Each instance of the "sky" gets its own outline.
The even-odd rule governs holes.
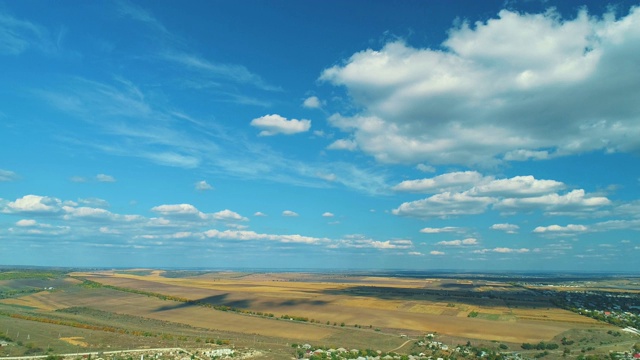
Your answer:
[[[0,265],[111,267],[410,270],[640,272],[640,3],[636,1],[477,1],[473,0],[395,1],[194,1],[22,1],[0,1]]]

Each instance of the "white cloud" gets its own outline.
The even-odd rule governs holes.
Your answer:
[[[259,217],[264,217],[268,216],[264,213],[259,211],[257,212],[256,213],[255,211],[254,216]]]
[[[589,230],[601,232],[605,231],[626,230],[636,230],[640,231],[640,219],[633,219],[631,220],[610,220],[593,224],[589,226]]]
[[[104,174],[99,174],[97,175],[96,176],[96,180],[100,182],[114,182],[117,180],[112,176]]]
[[[511,161],[517,161],[538,160],[543,160],[549,158],[550,154],[546,151],[535,151],[519,149],[518,150],[508,151],[504,156],[504,160]]]
[[[463,172],[456,172],[448,173],[425,179],[404,181],[393,187],[394,191],[428,193],[434,193],[446,191],[455,191],[467,189],[482,181],[484,177],[479,173],[475,171],[467,171]]]
[[[434,195],[428,198],[404,203],[397,208],[392,210],[393,215],[407,216],[421,218],[428,218],[439,217],[444,218],[452,216],[476,214],[482,213],[486,210],[487,206],[495,202],[495,199],[488,197],[477,197],[471,196],[466,193],[455,193],[446,192]]]
[[[354,54],[342,64],[326,69],[319,78],[337,86],[345,86],[356,107],[364,110],[353,116],[333,115],[329,122],[349,134],[359,149],[383,162],[446,164],[491,164],[495,162],[546,158],[599,150],[628,152],[640,150],[640,128],[636,125],[640,106],[637,96],[640,91],[640,75],[635,66],[640,60],[640,7],[632,7],[628,15],[617,19],[613,14],[591,18],[584,9],[573,19],[564,19],[555,10],[536,15],[502,10],[497,17],[471,25],[466,23],[449,31],[447,38],[438,49],[413,48],[400,41],[390,42],[379,50],[369,49]]]
[[[286,210],[282,212],[282,216],[289,217],[295,217],[299,216],[299,214],[295,212],[288,210]]]
[[[17,199],[13,202],[9,202],[3,211],[11,213],[17,212],[34,213],[55,213],[61,210],[62,203],[59,199],[51,197],[35,195],[26,195],[21,198]]]
[[[15,172],[7,170],[0,169],[0,182],[5,182],[14,181],[18,179],[19,178],[17,174]]]
[[[64,217],[66,220],[74,218],[78,219],[97,220],[113,220],[116,216],[112,213],[107,210],[99,208],[85,207],[81,207],[63,206],[63,209],[66,213]]]
[[[445,253],[440,251],[434,251],[436,250],[432,251],[429,253],[432,255],[440,256],[441,255],[445,255]]]
[[[31,219],[22,219],[17,222],[16,223],[17,226],[24,227],[29,227],[34,226],[38,223],[35,220]]]
[[[455,232],[459,232],[463,231],[463,229],[456,227],[451,227],[435,228],[427,227],[420,230],[421,233],[435,234],[438,233]]]
[[[605,197],[597,196],[587,196],[581,188],[562,195],[554,193],[536,197],[522,198],[507,198],[500,201],[494,205],[494,208],[503,211],[521,211],[542,210],[550,214],[568,214],[594,211],[600,208],[611,204],[611,201]]]
[[[350,139],[339,139],[334,141],[334,142],[327,146],[327,149],[332,150],[345,150],[352,151],[356,149],[358,144],[354,141]]]
[[[321,215],[324,217],[334,217],[334,214],[330,212],[326,212]]]
[[[306,98],[303,103],[303,106],[307,108],[319,108],[321,107],[321,103],[318,97],[314,96],[313,96]]]
[[[564,183],[553,180],[536,179],[532,176],[517,176],[510,178],[496,179],[491,176],[485,176],[475,171],[445,173],[431,178],[404,181],[391,188],[398,192],[437,193],[428,198],[404,203],[392,211],[394,214],[424,218],[476,214],[483,213],[489,205],[505,214],[538,210],[542,211],[548,215],[576,215],[590,213],[594,214],[603,207],[610,205],[611,201],[605,197],[587,194],[581,189],[575,189],[561,195],[556,192],[567,187]],[[632,212],[634,206],[623,206],[617,208],[617,213]]]
[[[493,224],[490,228],[494,230],[496,230],[503,231],[510,234],[514,234],[518,232],[516,231],[519,230],[519,226],[514,224],[505,223],[502,223],[498,224]]]
[[[195,189],[199,191],[204,191],[211,190],[214,188],[204,180],[200,181],[198,181],[195,185]]]
[[[515,197],[533,197],[552,193],[565,188],[564,183],[553,180],[544,180],[536,179],[532,176],[516,176],[512,178],[496,179],[490,176],[485,176],[475,171],[466,171],[462,172],[454,172],[442,174],[434,177],[416,180],[406,180],[393,187],[394,191],[425,193],[435,193],[447,191],[457,191],[468,190],[468,194],[474,196]]]
[[[536,227],[533,231],[535,233],[558,232],[583,232],[588,231],[587,227],[583,225],[578,225],[570,224],[566,226],[555,225],[545,226],[540,226]]]
[[[555,192],[564,189],[565,185],[561,182],[553,180],[540,180],[536,179],[532,176],[518,176],[511,178],[493,180],[489,182],[475,186],[469,193],[488,196],[513,197],[529,197],[538,196]]]
[[[414,251],[410,251],[412,252],[408,252],[407,254],[413,256],[424,256],[424,254],[420,252]]]
[[[226,240],[239,240],[243,241],[260,240],[267,240],[285,243],[319,244],[331,242],[326,238],[321,238],[309,237],[295,234],[293,235],[287,235],[267,234],[257,233],[253,231],[241,230],[229,230],[221,231],[213,229],[205,232],[204,235],[209,238],[216,238]]]
[[[438,242],[437,245],[446,246],[464,246],[479,245],[479,242],[474,238],[468,238],[462,240],[442,241]]]
[[[223,224],[228,228],[239,230],[244,230],[249,228],[249,226],[243,224],[227,222],[227,223]]]
[[[413,244],[411,240],[399,239],[387,240],[383,241],[370,239],[361,235],[350,235],[339,241],[340,246],[344,247],[353,248],[369,248],[385,250],[398,249],[408,249],[413,248]]]
[[[289,135],[308,131],[311,126],[311,121],[303,119],[301,120],[293,119],[289,120],[277,114],[273,114],[269,115],[266,115],[252,120],[250,124],[262,130],[259,134],[261,136],[271,136],[281,134]]]
[[[187,231],[180,231],[182,232],[177,232],[169,235],[170,238],[176,239],[180,239],[189,238],[195,235],[191,232]]]
[[[115,229],[110,228],[106,226],[103,226],[99,228],[99,232],[105,234],[110,234],[117,235],[121,234],[121,232]]]
[[[167,204],[153,207],[151,211],[161,214],[165,216],[172,216],[193,217],[197,219],[203,220],[207,220],[207,215],[201,212],[194,206],[190,204]]]
[[[20,226],[17,228],[8,228],[9,232],[13,235],[26,236],[44,236],[53,237],[58,236],[67,235],[71,232],[71,227],[67,226],[57,226],[46,224],[34,223],[33,225],[25,226]]]
[[[432,173],[436,171],[436,170],[433,166],[420,163],[421,164],[416,165],[416,169],[422,172],[427,172]]]
[[[248,221],[248,218],[244,217],[237,213],[233,211],[226,209],[212,214],[213,218],[217,220],[228,221]]]
[[[82,199],[78,199],[78,203],[88,206],[93,207],[103,208],[107,208],[110,206],[108,202],[106,200],[98,198],[80,198]]]
[[[474,250],[473,253],[480,254],[485,254],[490,252],[501,253],[526,253],[530,251],[529,249],[525,248],[516,249],[512,248],[501,247],[497,247],[493,249],[490,249]]]
[[[530,251],[529,249],[525,248],[515,249],[503,247],[497,247],[492,250],[493,252],[502,253],[526,253]]]
[[[636,217],[640,216],[640,200],[633,200],[635,201],[628,202],[620,205],[615,208],[614,210],[616,214],[626,216],[631,216]]]

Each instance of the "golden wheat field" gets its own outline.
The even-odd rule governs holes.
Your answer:
[[[228,331],[276,336],[285,338],[315,341],[332,336],[341,325],[404,334],[420,334],[433,332],[472,339],[495,340],[515,343],[545,341],[569,329],[602,326],[593,320],[552,306],[521,302],[511,305],[503,300],[479,297],[467,299],[459,291],[473,289],[478,292],[495,291],[510,291],[509,285],[500,283],[476,283],[469,281],[433,279],[402,279],[390,277],[344,277],[309,274],[255,274],[217,273],[188,277],[165,277],[161,271],[153,271],[146,275],[113,272],[79,273],[71,274],[78,279],[86,279],[119,289],[130,289],[139,293],[126,292],[105,288],[85,291],[80,294],[68,292],[43,292],[12,300],[23,305],[49,310],[78,306],[89,307],[111,312],[141,316],[153,319],[179,322],[193,326]],[[247,312],[273,314],[273,318],[215,310],[202,305],[225,306]],[[159,294],[195,301],[200,305],[161,299],[144,293]],[[306,322],[290,321],[288,318],[307,318]],[[473,311],[479,313],[474,319],[466,316]]]

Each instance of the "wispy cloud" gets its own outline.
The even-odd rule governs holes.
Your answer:
[[[34,23],[16,18],[8,14],[4,13],[0,12],[0,54],[9,55],[19,55],[30,49],[34,49],[42,52],[51,54],[57,52],[57,47],[55,42],[50,36],[46,28]]]
[[[142,158],[157,164],[176,167],[191,168],[206,166],[209,173],[228,177],[253,178],[308,187],[325,187],[339,184],[358,191],[371,194],[388,191],[387,176],[375,168],[368,169],[346,162],[304,162],[295,160],[256,142],[240,132],[230,135],[230,129],[208,119],[200,119],[184,111],[176,110],[167,100],[161,101],[146,95],[145,89],[119,76],[111,83],[102,83],[81,78],[69,79],[57,89],[37,90],[32,91],[50,105],[78,120],[92,125],[89,132],[81,139],[71,134],[59,136],[59,140],[84,148],[88,147],[113,155]],[[326,182],[326,177],[319,178],[317,174],[331,174],[331,183]]]
[[[107,182],[109,183],[116,182],[116,180],[113,176],[105,174],[100,174],[96,175],[96,180],[100,182]]]
[[[14,181],[19,179],[19,176],[14,172],[13,171],[0,169],[0,182],[5,182]]]
[[[252,85],[260,89],[268,91],[281,91],[280,88],[268,84],[258,75],[251,72],[245,67],[241,65],[223,64],[213,62],[192,54],[174,51],[175,52],[167,52],[162,55],[163,59],[170,62],[181,65],[188,69],[195,71],[212,79],[222,79],[241,84],[247,84]]]
[[[155,30],[160,32],[166,35],[170,35],[169,31],[166,28],[162,23],[153,16],[150,12],[143,8],[139,6],[128,1],[122,0],[116,1],[117,8],[121,16],[127,17],[131,19],[144,24]]]

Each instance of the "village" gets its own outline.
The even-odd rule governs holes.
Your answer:
[[[3,357],[3,359],[10,360],[33,360],[37,359],[56,360],[161,360],[212,360],[233,358],[234,359],[250,359],[261,355],[262,353],[254,349],[236,349],[232,347],[218,348],[200,348],[187,350],[182,348],[131,349],[127,350],[76,353],[56,355],[52,354],[46,355],[25,356],[17,357]]]
[[[546,296],[551,297],[554,304],[568,310],[602,321],[624,328],[629,327],[637,329],[640,328],[640,295],[633,293],[628,293],[597,291],[554,291],[546,290],[542,292]]]
[[[513,352],[498,352],[494,350],[486,348],[477,348],[468,343],[464,345],[451,346],[435,340],[436,335],[432,334],[426,334],[422,339],[414,340],[407,340],[401,347],[410,343],[414,343],[410,354],[399,354],[392,351],[387,352],[383,352],[379,350],[334,348],[316,347],[309,344],[297,345],[299,344],[291,344],[295,349],[296,359],[303,359],[318,360],[322,359],[341,360],[351,359],[360,360],[440,360],[453,359],[461,357],[467,359],[506,359],[512,360],[525,359],[520,354]],[[502,345],[501,349],[507,349],[506,345]],[[400,337],[406,337],[404,334]]]

